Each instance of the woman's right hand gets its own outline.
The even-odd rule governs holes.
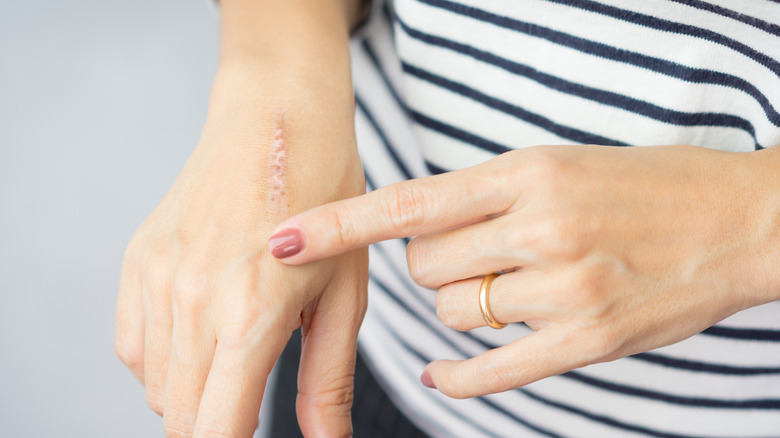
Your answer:
[[[286,217],[323,203],[364,194],[364,178],[354,139],[354,105],[349,74],[346,30],[320,38],[320,45],[311,48],[330,62],[307,68],[313,55],[301,47],[292,61],[289,53],[261,48],[250,54],[239,30],[253,6],[242,0],[223,0],[223,24],[235,20],[223,37],[223,55],[212,95],[208,119],[200,141],[172,188],[130,240],[123,262],[117,308],[116,353],[145,386],[149,405],[163,417],[167,437],[250,437],[255,429],[266,379],[294,329],[303,327],[303,348],[299,375],[297,408],[302,431],[307,436],[347,436],[352,433],[350,413],[357,334],[366,307],[367,251],[363,249],[303,266],[285,266],[273,258],[267,244],[271,232]],[[330,8],[299,2],[269,2],[262,2],[269,21],[255,25],[283,33],[292,20],[302,27],[297,36],[316,31],[305,19],[344,21]],[[293,4],[310,9],[322,8],[321,13],[302,18]]]

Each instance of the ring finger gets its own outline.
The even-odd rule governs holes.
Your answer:
[[[563,305],[555,302],[556,292],[562,287],[560,277],[551,271],[541,269],[523,269],[498,276],[489,287],[489,308],[496,320],[502,323],[545,320],[560,314]],[[438,291],[436,300],[437,314],[446,326],[462,331],[466,331],[487,325],[480,309],[479,292],[483,277],[457,281],[444,285]]]

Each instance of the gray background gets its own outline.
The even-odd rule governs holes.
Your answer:
[[[119,270],[125,243],[171,185],[197,141],[206,114],[209,89],[216,67],[219,18],[207,0],[2,0],[0,4],[0,299],[0,437],[163,437],[161,420],[146,406],[143,389],[113,354],[114,316]]]

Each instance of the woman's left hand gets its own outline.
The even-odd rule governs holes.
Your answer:
[[[693,335],[740,310],[778,299],[780,278],[772,261],[780,260],[780,215],[775,200],[779,150],[739,154],[684,146],[625,148],[590,146],[544,146],[509,152],[472,168],[395,184],[356,198],[326,204],[288,219],[276,230],[299,229],[306,238],[300,252],[281,261],[297,265],[390,238],[417,236],[408,246],[407,257],[412,278],[422,286],[437,290],[437,313],[445,325],[463,331],[486,325],[480,312],[478,293],[483,276],[499,270],[506,272],[492,283],[489,308],[499,322],[525,322],[536,332],[466,361],[434,361],[426,367],[422,380],[450,396],[460,398],[505,391],[586,365],[611,360],[678,342]]]

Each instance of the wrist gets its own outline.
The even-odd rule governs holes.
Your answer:
[[[751,286],[750,306],[759,305],[780,299],[780,271],[777,266],[777,262],[780,258],[780,185],[776,176],[780,173],[780,148],[771,148],[765,150],[741,154],[745,163],[743,176],[748,183],[742,186],[744,191],[741,195],[746,199],[745,205],[750,206],[743,219],[749,238],[745,243],[745,250],[742,255],[742,261],[747,273],[742,280]]]
[[[212,93],[208,117],[198,146],[188,167],[228,169],[237,188],[252,198],[264,223],[274,225],[288,215],[325,203],[362,194],[365,189],[361,164],[357,152],[354,130],[354,99],[348,77],[330,86],[322,86],[321,79],[308,73],[281,68],[268,70],[263,64],[248,62],[222,66],[217,75]],[[284,158],[281,175],[273,173],[280,155]],[[281,155],[274,147],[284,141],[285,149]]]
[[[761,264],[763,268],[759,274],[766,278],[767,302],[771,301],[780,300],[780,272],[777,263],[780,258],[780,181],[777,177],[780,173],[780,146],[750,153],[756,173],[761,176],[758,181],[759,193],[757,200],[760,206],[761,213],[758,218],[760,224],[759,231],[764,244],[760,252]]]
[[[292,0],[279,1],[275,0],[221,0],[221,18],[220,63],[231,63],[235,60],[274,58],[285,63],[298,61],[303,64],[316,64],[348,61],[348,44],[350,27],[359,19],[359,0],[318,1]]]

